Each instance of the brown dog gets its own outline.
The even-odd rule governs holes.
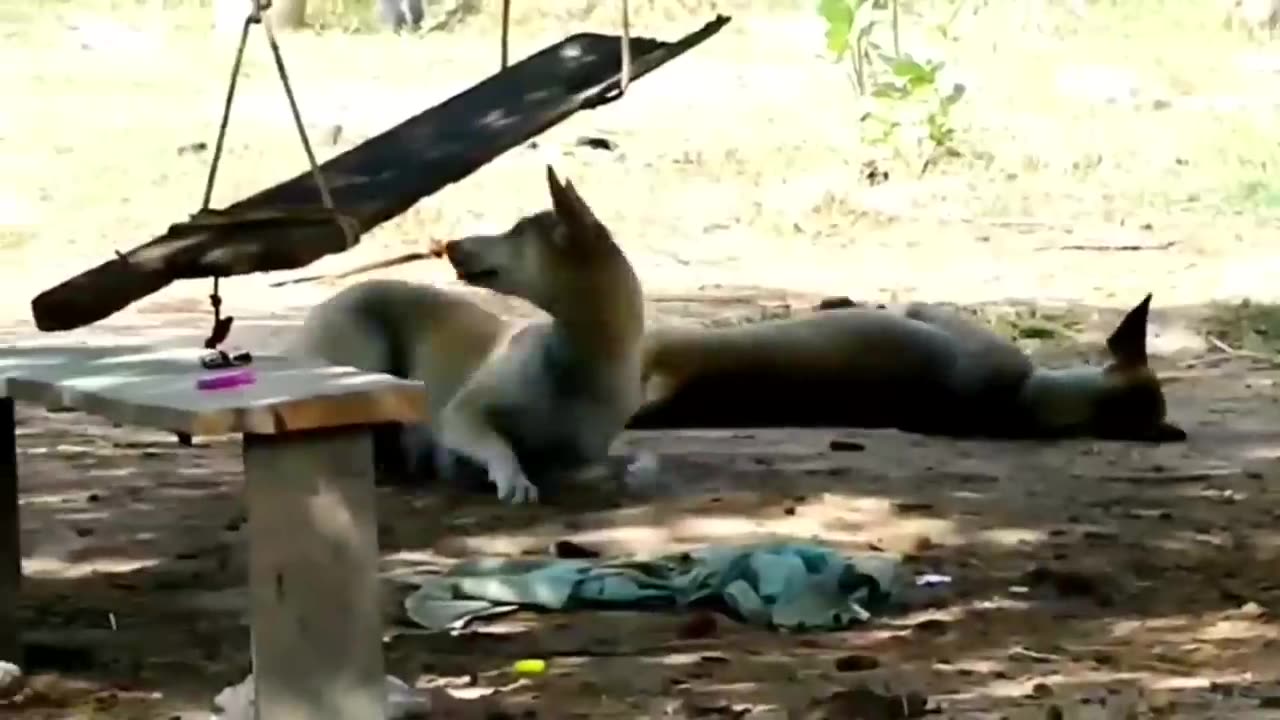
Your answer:
[[[1147,363],[1146,338],[1150,294],[1126,315],[1106,341],[1112,360],[1103,367],[1088,366],[1059,370],[1038,367],[1008,340],[952,311],[916,303],[901,313],[880,309],[845,308],[820,311],[803,317],[725,328],[665,328],[651,330],[646,337],[643,405],[627,425],[632,429],[738,427],[888,427],[928,434],[1019,438],[1086,437],[1151,441],[1185,440],[1185,432],[1166,421],[1166,406],[1159,379]]]

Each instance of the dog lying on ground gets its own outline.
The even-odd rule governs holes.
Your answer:
[[[400,428],[398,445],[409,473],[417,476],[432,466],[445,479],[467,466],[481,466],[501,499],[515,503],[538,501],[540,483],[561,473],[577,473],[603,464],[611,445],[641,401],[641,367],[644,313],[641,285],[625,255],[570,181],[562,184],[550,166],[546,172],[553,208],[523,218],[502,234],[461,238],[445,245],[445,254],[463,282],[529,301],[550,315],[551,320],[514,324],[462,297],[433,286],[389,280],[370,280],[346,288],[310,311],[291,350],[298,355],[424,382],[428,393],[429,422]],[[374,448],[381,461],[388,452],[385,439]]]
[[[802,317],[723,328],[654,328],[645,337],[643,404],[627,425],[633,429],[780,427],[885,427],[926,434],[1012,438],[1090,437],[1160,442],[1184,440],[1186,432],[1166,421],[1166,405],[1159,378],[1148,365],[1146,336],[1151,295],[1147,295],[1116,327],[1105,343],[1112,360],[1103,367],[1085,366],[1060,370],[1038,367],[1010,341],[947,308],[913,303],[903,312],[865,308],[826,309]]]

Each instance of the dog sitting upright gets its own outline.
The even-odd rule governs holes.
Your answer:
[[[1159,379],[1147,363],[1146,336],[1151,295],[1147,295],[1116,327],[1106,342],[1112,361],[1104,367],[1039,368],[1010,341],[948,309],[915,303],[901,313],[883,309],[850,308],[823,310],[803,317],[724,328],[656,328],[646,336],[643,405],[627,425],[632,429],[778,427],[888,427],[925,434],[1011,438],[1089,437],[1160,442],[1184,440],[1185,432],[1166,421],[1166,405]]]
[[[516,503],[538,501],[537,481],[603,465],[613,441],[639,404],[644,312],[641,286],[627,258],[570,182],[561,184],[549,165],[546,171],[553,209],[526,216],[502,234],[461,238],[445,245],[447,258],[463,282],[527,300],[550,315],[550,321],[511,323],[462,297],[436,287],[389,280],[371,280],[348,287],[313,309],[303,324],[292,352],[338,364],[425,382],[428,396],[429,423],[402,428],[401,439],[408,467],[415,475],[431,462],[445,478],[467,462],[482,466],[500,499]]]

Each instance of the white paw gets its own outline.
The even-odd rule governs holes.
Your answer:
[[[489,467],[489,479],[495,485],[497,497],[502,501],[514,504],[534,503],[538,502],[538,488],[532,484],[518,466],[513,465],[509,467]]]

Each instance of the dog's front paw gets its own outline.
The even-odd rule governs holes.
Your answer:
[[[521,469],[515,465],[507,467],[489,467],[489,478],[496,488],[496,493],[499,500],[513,504],[534,503],[538,502],[538,488],[530,482]]]

